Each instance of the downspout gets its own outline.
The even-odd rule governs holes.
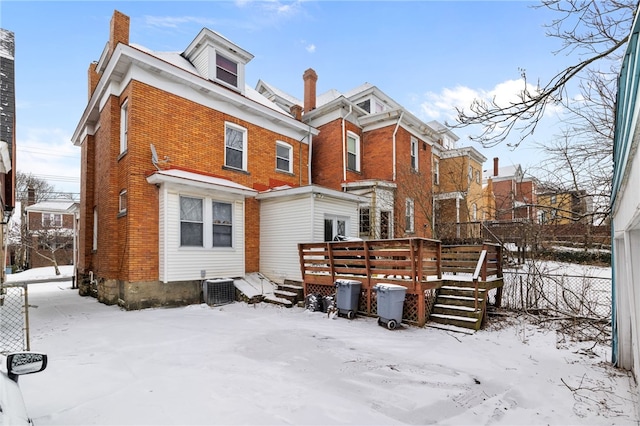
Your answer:
[[[346,115],[342,117],[342,147],[343,169],[343,182],[346,182],[346,173],[347,169],[346,158],[346,142],[345,121],[346,117],[348,117],[352,112],[352,105],[349,105],[349,111]]]
[[[399,118],[393,133],[392,142],[392,159],[393,175],[393,179],[392,179],[395,183],[396,179],[396,134],[400,125],[402,119],[405,111],[401,111]]]

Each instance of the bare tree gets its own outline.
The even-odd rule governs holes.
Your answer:
[[[15,254],[16,263],[18,267],[25,268],[27,261],[27,252],[30,247],[34,247],[28,232],[25,210],[29,202],[37,203],[45,200],[58,198],[60,194],[55,187],[45,180],[34,176],[33,174],[16,171],[16,195],[17,199],[21,204],[21,211],[14,213],[20,216],[14,223],[10,230],[9,242]],[[51,238],[44,238],[41,246],[45,247],[52,243]],[[29,196],[30,189],[34,200],[29,200]]]
[[[494,146],[503,142],[513,133],[518,132],[517,141],[509,144],[514,147],[533,134],[548,106],[563,105],[571,111],[573,99],[567,95],[568,86],[572,81],[580,85],[580,80],[594,83],[582,85],[582,90],[603,88],[599,76],[604,68],[617,75],[622,47],[626,44],[637,5],[637,1],[627,0],[609,0],[605,1],[589,0],[544,0],[537,7],[551,10],[557,13],[558,18],[547,25],[547,36],[559,39],[562,45],[554,54],[564,53],[577,56],[577,61],[555,75],[544,84],[538,83],[534,86],[530,84],[525,69],[521,70],[523,86],[516,102],[510,102],[506,105],[498,104],[495,99],[488,101],[477,99],[472,102],[468,111],[462,108],[457,108],[457,127],[479,125],[482,129],[479,134],[470,138],[486,147]],[[595,92],[590,92],[584,99],[590,99]],[[613,128],[612,119],[606,127]]]

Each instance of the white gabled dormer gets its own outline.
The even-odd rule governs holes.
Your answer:
[[[185,50],[182,55],[193,64],[201,76],[230,88],[244,94],[245,88],[245,66],[254,56],[214,31],[204,28]]]

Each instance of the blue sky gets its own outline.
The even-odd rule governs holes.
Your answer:
[[[98,59],[108,39],[111,14],[116,9],[131,17],[130,42],[158,51],[183,51],[203,27],[215,30],[256,56],[247,66],[247,83],[252,87],[261,79],[301,99],[303,71],[311,66],[318,74],[318,94],[331,89],[347,91],[365,82],[373,84],[423,120],[452,121],[455,106],[467,106],[474,97],[506,96],[521,88],[519,68],[526,69],[530,79],[545,81],[569,63],[568,57],[551,53],[560,47],[558,41],[545,36],[545,25],[554,17],[546,10],[531,8],[538,3],[521,1],[465,2],[408,1],[404,2],[326,1],[203,1],[121,2],[99,1],[38,2],[1,0],[0,5],[0,27],[13,31],[16,39],[17,143],[17,169],[43,177],[63,191],[79,192],[80,149],[69,142],[87,101],[87,70],[90,63]],[[467,139],[473,129],[455,129],[460,138],[459,146],[474,146],[488,158],[485,168],[490,168],[493,157],[498,156],[502,166],[520,162],[526,170],[538,157],[530,142],[514,150],[502,146],[486,150]],[[533,140],[552,137],[552,127],[538,130]]]

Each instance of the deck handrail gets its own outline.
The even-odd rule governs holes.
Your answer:
[[[474,284],[474,305],[476,312],[478,309],[478,278],[485,265],[485,259],[487,254],[487,250],[482,250],[479,257],[476,267],[475,271],[472,277]]]

